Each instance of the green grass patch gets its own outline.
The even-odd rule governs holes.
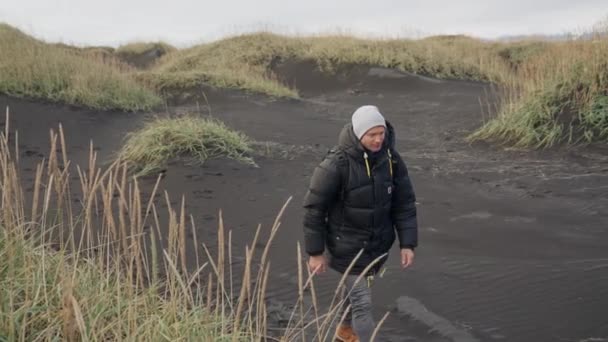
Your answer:
[[[160,104],[162,100],[151,90],[140,84],[132,77],[130,68],[109,55],[84,50],[64,48],[39,41],[5,24],[0,24],[0,92],[13,96],[38,98],[101,109],[115,109],[131,111],[148,110]]]
[[[194,163],[203,163],[209,158],[226,157],[246,163],[253,164],[253,160],[248,156],[252,151],[250,145],[250,139],[243,134],[230,129],[220,121],[208,118],[185,116],[177,118],[160,118],[149,122],[143,128],[128,135],[127,140],[119,154],[120,158],[130,163],[139,174],[148,174],[163,168],[169,160],[178,157],[183,157]]]
[[[590,104],[588,109],[582,113],[581,118],[584,126],[589,128],[585,131],[584,136],[587,141],[593,141],[597,140],[602,141],[608,141],[608,94],[603,94],[595,96]]]

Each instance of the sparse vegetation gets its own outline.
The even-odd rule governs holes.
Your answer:
[[[128,68],[116,60],[98,53],[87,53],[41,42],[5,24],[0,24],[0,92],[14,96],[38,98],[101,109],[118,109],[130,111],[147,110],[161,103],[161,99],[150,90],[140,84],[130,76]]]
[[[184,157],[196,163],[202,163],[208,159],[223,156],[247,163],[253,164],[253,160],[248,156],[251,152],[250,141],[244,134],[231,130],[221,122],[213,119],[190,116],[185,116],[177,118],[160,118],[149,122],[141,129],[130,134],[119,155],[119,159],[127,161],[141,174],[145,174],[162,169],[171,158]]]

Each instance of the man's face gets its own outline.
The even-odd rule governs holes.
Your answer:
[[[385,127],[381,126],[376,126],[365,133],[361,139],[361,144],[368,150],[372,152],[376,152],[381,149],[385,138]]]

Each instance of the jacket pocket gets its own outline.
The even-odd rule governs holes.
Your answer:
[[[332,244],[334,245],[329,248],[333,256],[339,258],[350,259],[354,258],[365,245],[363,241],[357,237],[341,232],[332,237]]]

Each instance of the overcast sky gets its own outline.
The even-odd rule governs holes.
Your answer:
[[[5,22],[39,38],[54,42],[58,41],[79,45],[117,45],[134,41],[164,40],[181,47],[216,39],[237,33],[266,29],[286,34],[303,34],[341,31],[359,35],[391,37],[418,37],[431,34],[467,34],[484,38],[528,34],[556,34],[583,30],[608,17],[608,0],[471,0],[467,1],[449,0],[300,0],[296,1],[280,0],[164,0],[0,0],[0,22]]]

